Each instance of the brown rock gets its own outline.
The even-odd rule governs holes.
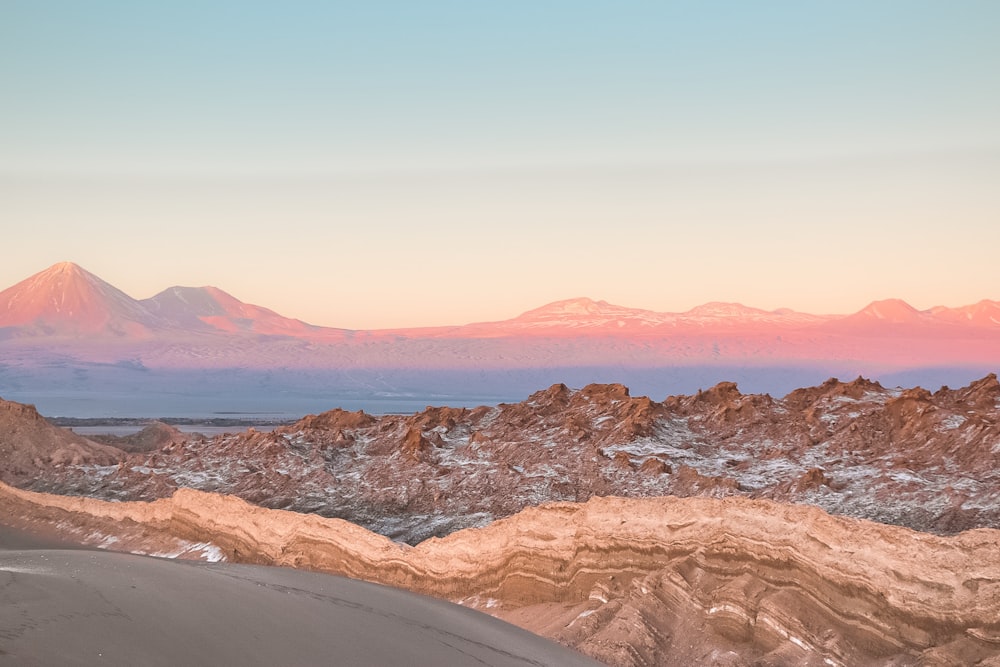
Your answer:
[[[33,406],[0,399],[0,480],[17,484],[24,484],[54,474],[52,469],[87,464],[108,466],[117,463],[125,456],[121,450],[94,442],[67,430],[52,425],[43,418]]]
[[[419,429],[411,427],[407,432],[400,446],[400,452],[409,460],[415,462],[420,462],[427,461],[434,447],[430,441],[422,435]]]
[[[825,510],[931,531],[950,532],[973,527],[1000,527],[1000,404],[989,400],[998,383],[990,376],[963,389],[937,392],[886,390],[863,379],[798,390],[783,399],[740,393],[733,383],[721,384],[698,395],[673,397],[662,403],[631,395],[622,385],[590,385],[579,391],[557,384],[523,402],[471,410],[432,407],[416,415],[373,416],[334,410],[268,434],[249,432],[173,445],[170,450],[133,455],[126,466],[110,474],[74,464],[72,452],[55,458],[32,455],[10,468],[31,488],[117,499],[152,498],[185,486],[234,494],[265,505],[343,517],[411,543],[554,500],[580,500],[593,496],[736,495],[820,503]],[[645,463],[650,457],[672,462],[674,473],[622,474],[623,466]],[[961,478],[963,498],[957,505],[942,502],[945,486]],[[628,452],[617,459],[600,455],[601,451]]]
[[[314,429],[318,430],[347,429],[356,429],[373,425],[377,421],[374,417],[360,410],[354,412],[346,411],[338,408],[316,415],[308,415],[294,425],[293,429],[300,430]]]
[[[640,465],[639,470],[644,473],[653,475],[668,474],[672,472],[671,466],[658,458],[651,457],[648,458]]]
[[[115,436],[111,435],[93,436],[93,440],[115,447],[129,453],[148,452],[185,441],[189,437],[175,427],[159,421],[154,421],[144,427],[136,433],[126,436]]]
[[[617,451],[612,458],[615,465],[620,468],[628,470],[632,470],[634,467],[628,454],[622,451]]]

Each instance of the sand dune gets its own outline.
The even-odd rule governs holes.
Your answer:
[[[250,565],[190,563],[93,550],[27,549],[47,545],[52,541],[7,531],[0,533],[0,617],[0,665],[372,665],[486,665],[507,666],[596,664],[592,660],[519,628],[468,608],[399,590],[325,574]]]

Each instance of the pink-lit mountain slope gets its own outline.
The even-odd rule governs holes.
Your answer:
[[[819,329],[832,334],[869,340],[874,339],[903,339],[924,341],[932,348],[936,346],[946,358],[956,351],[947,349],[956,339],[967,338],[974,341],[993,340],[1000,332],[1000,303],[984,300],[972,305],[955,308],[940,306],[922,311],[899,299],[885,299],[871,303],[857,313],[833,319],[823,324]]]
[[[547,304],[506,321],[472,324],[448,330],[447,334],[453,336],[502,334],[513,335],[569,336],[592,335],[635,336],[698,332],[711,329],[733,333],[742,329],[783,328],[817,324],[830,320],[830,316],[818,316],[786,310],[766,311],[734,303],[711,302],[682,313],[671,313],[629,308],[587,298],[577,298]]]
[[[173,286],[140,303],[148,310],[179,326],[195,329],[208,328],[230,333],[248,332],[257,334],[315,338],[334,338],[342,336],[342,330],[313,326],[296,319],[286,318],[267,308],[245,303],[216,287],[193,287]]]
[[[314,326],[244,302],[215,287],[172,287],[151,298],[137,301],[77,266],[63,262],[0,293],[0,336],[7,364],[36,367],[48,358],[107,364],[123,360],[149,368],[339,369],[367,390],[394,391],[414,383],[389,381],[384,373],[362,379],[355,372],[398,369],[426,372],[439,370],[507,372],[534,369],[603,368],[648,370],[679,367],[782,368],[822,367],[827,375],[879,375],[919,368],[967,368],[979,374],[1000,368],[1000,304],[991,300],[960,308],[941,307],[920,311],[900,300],[876,301],[853,315],[814,315],[786,310],[767,311],[731,303],[708,303],[682,313],[662,313],[580,298],[551,303],[508,320],[446,327],[356,331]],[[632,372],[621,371],[613,379],[634,381]],[[545,376],[532,382],[562,379]],[[920,377],[909,381],[934,382]]]
[[[100,338],[148,340],[173,338],[201,333],[250,334],[312,338],[321,340],[342,338],[343,330],[311,326],[299,320],[284,317],[266,308],[244,303],[217,287],[171,287],[149,299],[136,300],[76,264],[64,261],[32,276],[0,293],[0,328],[21,337]]]
[[[55,265],[16,284],[0,293],[0,328],[11,327],[18,328],[23,334],[44,336],[89,335],[101,334],[144,339],[166,324],[135,300],[95,275],[70,262],[64,262]]]
[[[1000,302],[986,300],[959,308],[940,306],[921,312],[900,299],[877,300],[852,315],[816,315],[783,309],[768,311],[733,303],[710,302],[678,314],[625,307],[586,297],[548,303],[511,319],[452,326],[367,331],[365,338],[403,335],[410,338],[479,338],[533,336],[559,337],[654,336],[718,334],[726,336],[767,335],[795,330],[816,334],[832,333],[864,335],[907,329],[957,333],[961,330],[982,330],[1000,332]],[[66,262],[54,265],[0,293],[0,328],[16,328],[22,335],[111,334],[118,336],[147,336],[179,330],[261,334],[318,340],[340,340],[353,331],[317,326],[283,316],[267,308],[244,303],[217,287],[171,287],[148,299],[136,300],[74,263]]]
[[[681,313],[658,312],[624,307],[587,298],[578,298],[551,303],[526,312],[510,320],[467,325],[454,330],[468,330],[472,328],[529,329],[564,328],[579,332],[602,329],[612,331],[624,329],[633,331],[642,329],[657,330],[664,328],[683,330],[696,329],[725,329],[731,327],[815,327],[821,329],[833,323],[861,328],[869,324],[958,326],[970,328],[1000,329],[1000,302],[984,300],[972,305],[955,308],[940,306],[921,311],[900,299],[888,299],[872,302],[858,312],[848,315],[816,315],[784,309],[769,311],[746,306],[738,303],[710,302]]]
[[[1000,302],[987,300],[983,300],[975,304],[958,308],[936,307],[930,311],[936,320],[953,322],[988,328],[1000,326]]]

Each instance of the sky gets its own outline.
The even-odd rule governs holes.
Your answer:
[[[316,324],[352,328],[440,325],[504,319],[551,301],[584,296],[657,311],[683,311],[710,300],[821,313],[853,313],[872,300],[898,296],[919,308],[1000,299],[1000,4],[992,0],[694,1],[357,2],[3,1],[0,13],[0,289],[60,261],[74,261],[139,299],[173,285],[215,285],[240,298]]]

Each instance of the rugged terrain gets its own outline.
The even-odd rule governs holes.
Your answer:
[[[171,443],[153,452],[132,454],[118,460],[79,460],[12,478],[13,483],[35,490],[118,500],[149,500],[168,496],[181,487],[236,495],[259,505],[342,518],[388,536],[411,543],[492,521],[546,501],[585,501],[594,496],[742,496],[816,505],[830,512],[948,535],[973,527],[1000,527],[1000,384],[993,374],[960,389],[889,389],[862,379],[796,390],[782,398],[742,394],[729,382],[696,394],[657,401],[634,396],[622,385],[591,385],[575,391],[557,384],[519,403],[471,409],[431,408],[414,415],[375,416],[336,409],[266,433],[254,431]]]
[[[175,427],[160,421],[155,420],[143,426],[141,430],[129,435],[119,436],[106,434],[92,435],[90,439],[130,453],[141,452],[148,452],[187,440],[188,436]]]
[[[779,397],[741,393],[733,383],[660,401],[634,396],[622,385],[552,386],[519,403],[477,408],[429,408],[417,414],[380,416],[334,409],[264,433],[255,431],[186,440],[155,426],[129,446],[162,436],[158,449],[128,453],[51,426],[30,406],[0,403],[0,474],[14,486],[0,486],[0,516],[5,524],[119,550],[173,557],[283,565],[331,572],[441,597],[491,613],[613,665],[1000,665],[1000,392],[1000,382],[991,375],[960,389],[888,389],[868,380],[832,380]]]
[[[0,485],[0,509],[22,527],[66,529],[94,541],[114,532],[124,549],[170,549],[180,543],[205,545],[230,560],[316,569],[413,590],[476,607],[574,647],[611,665],[900,665],[905,664],[1000,665],[1000,530],[979,529],[948,538],[827,514],[816,508],[745,499],[671,498],[632,499],[594,498],[585,503],[554,503],[527,510],[482,529],[465,530],[409,548],[341,520],[259,508],[235,498],[186,490],[152,503],[116,503],[31,493]]]
[[[29,482],[39,476],[45,476],[66,466],[113,465],[124,459],[124,452],[118,448],[102,445],[50,424],[37,411],[34,407],[0,399],[0,481],[17,484]]]

